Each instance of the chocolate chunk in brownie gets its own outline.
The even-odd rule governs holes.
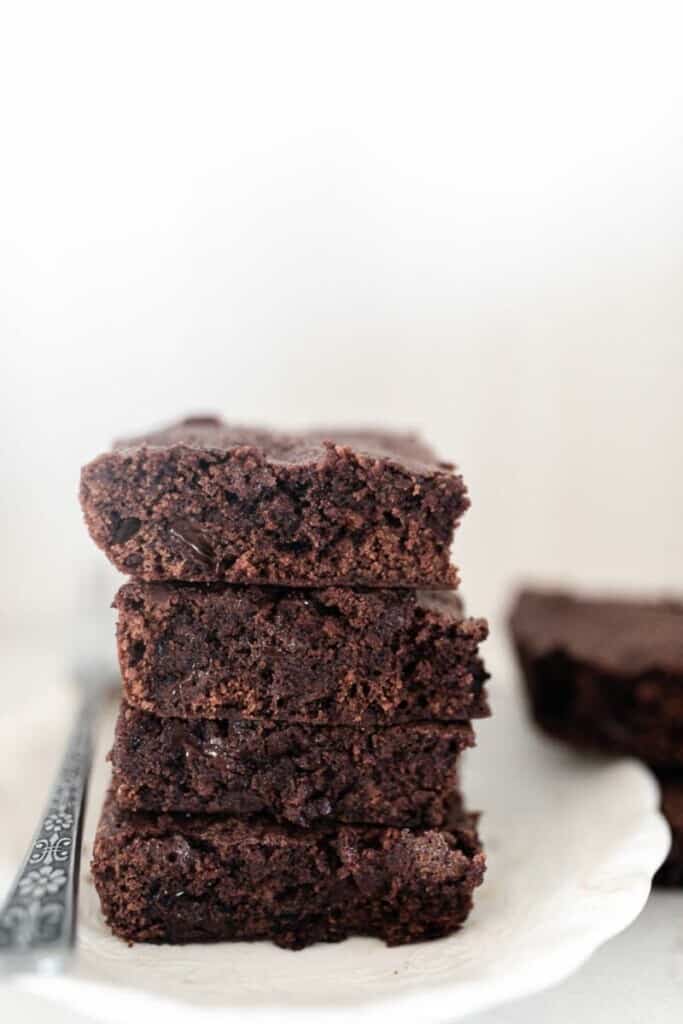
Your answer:
[[[655,883],[660,885],[675,886],[683,886],[683,772],[675,775],[661,776],[660,781],[662,797],[662,812],[670,825],[672,836],[672,845],[667,858],[655,876]]]
[[[519,596],[511,617],[511,630],[520,659],[534,717],[543,729],[577,746],[638,756],[654,766],[683,765],[683,604],[677,602],[579,598],[565,594],[526,590]]]
[[[488,633],[486,620],[464,618],[459,600],[453,592],[342,588],[300,590],[251,586],[147,584],[137,581],[124,585],[114,599],[118,612],[118,644],[125,696],[130,704],[162,716],[219,718],[250,717],[335,724],[359,724],[475,718],[489,713],[482,685],[487,677],[476,651]]]
[[[324,726],[256,720],[213,721],[160,718],[122,704],[112,754],[114,792],[119,806],[140,810],[228,814],[245,817],[263,814],[277,820],[305,826],[326,821],[403,826],[442,826],[447,819],[449,794],[456,788],[456,763],[461,752],[475,743],[470,723],[426,723],[394,726],[373,731],[351,726]]]
[[[462,478],[415,437],[398,433],[336,429],[287,434],[230,426],[215,417],[190,418],[170,427],[116,444],[114,450],[95,459],[82,470],[80,495],[86,522],[93,539],[120,571],[147,580],[221,581],[294,585],[456,586],[457,577],[448,560],[453,531],[469,503]]]
[[[171,943],[266,939],[295,950],[319,941],[337,941],[353,934],[376,936],[393,945],[444,936],[460,927],[471,909],[473,889],[482,881],[485,863],[473,818],[461,813],[441,831],[351,826],[306,829],[221,816],[159,815],[125,812],[108,799],[95,838],[92,872],[105,917],[113,931],[126,940]]]

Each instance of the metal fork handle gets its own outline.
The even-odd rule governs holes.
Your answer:
[[[92,757],[94,720],[100,702],[94,693],[83,696],[63,759],[46,807],[18,875],[0,912],[0,972],[30,971],[55,972],[62,970],[74,950],[78,884],[83,819]]]

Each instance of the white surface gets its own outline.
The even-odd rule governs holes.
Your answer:
[[[165,1021],[233,1021],[310,1020],[377,1019],[390,1012],[394,1020],[442,1022],[555,983],[575,969],[600,944],[625,927],[641,909],[649,889],[649,880],[667,850],[668,831],[657,811],[657,791],[648,773],[635,762],[582,759],[535,736],[522,717],[518,694],[503,669],[494,692],[496,717],[479,725],[479,746],[469,761],[465,785],[473,805],[485,808],[484,833],[490,868],[471,919],[461,933],[442,941],[391,950],[376,941],[356,939],[295,954],[264,944],[174,948],[138,946],[131,950],[109,934],[101,919],[91,883],[82,885],[79,964],[74,978],[24,980],[23,989],[106,1021],[121,1021],[144,1014],[151,1017],[163,997]],[[18,802],[34,808],[40,796],[45,762],[54,750],[66,709],[62,695],[55,688],[44,690],[39,705],[15,714],[5,722],[0,744],[2,777],[7,778],[10,765],[20,766],[15,789],[4,789],[0,811],[4,821]],[[86,835],[87,860],[104,779],[100,752]],[[27,678],[42,670],[26,660],[5,666],[16,678],[22,664]],[[4,853],[5,875],[9,859],[19,840],[11,836]]]
[[[606,1024],[679,1024],[683,1016],[683,891],[656,890],[651,896],[642,914],[630,928],[605,946],[571,979],[547,992],[468,1019],[468,1024],[576,1024],[580,1022]]]
[[[453,549],[473,611],[494,616],[508,598],[510,583],[527,573],[648,589],[681,588],[683,475],[676,471],[683,433],[683,188],[683,62],[683,6],[675,0],[583,0],[562,4],[538,0],[308,2],[129,0],[108,4],[26,0],[5,5],[0,42],[0,266],[0,615],[11,623],[63,622],[83,562],[95,558],[75,500],[79,466],[119,436],[194,409],[214,408],[239,419],[284,424],[367,421],[418,427],[464,470],[474,501]]]
[[[581,1021],[603,1024],[680,1024],[683,1007],[683,892],[657,891],[651,895],[643,912],[632,926],[604,946],[571,978],[543,993],[467,1018],[467,1024],[573,1024]],[[8,1021],[20,1020],[32,1024],[93,1024],[91,1015],[74,1014],[38,997],[6,988],[0,997],[0,1008]],[[148,1016],[149,1024],[163,1024],[163,1014]],[[378,1014],[378,1021],[392,1021],[393,1014]]]

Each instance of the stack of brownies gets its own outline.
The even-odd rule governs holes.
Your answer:
[[[412,436],[340,430],[288,435],[230,427],[214,417],[202,417],[115,446],[82,470],[81,500],[90,535],[119,569],[133,577],[115,596],[123,697],[112,754],[113,778],[97,833],[92,868],[105,916],[114,932],[131,941],[177,942],[267,938],[291,949],[357,934],[375,935],[395,944],[445,935],[463,924],[485,869],[474,816],[464,810],[458,787],[459,754],[475,742],[470,719],[487,716],[486,673],[477,649],[488,633],[485,619],[464,618],[449,552],[453,531],[469,503],[461,477]]]

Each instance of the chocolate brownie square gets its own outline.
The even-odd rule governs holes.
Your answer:
[[[399,433],[334,429],[289,434],[230,426],[217,417],[194,417],[143,436],[121,441],[82,469],[80,496],[86,522],[93,539],[120,571],[142,579],[298,585],[455,586],[458,578],[448,559],[454,529],[469,504],[463,479],[416,437]]]
[[[683,604],[673,601],[580,598],[560,593],[527,590],[519,595],[511,617],[511,630],[523,671],[533,716],[542,729],[579,747],[636,756],[657,767],[683,765]]]
[[[488,633],[485,619],[464,618],[459,598],[452,592],[346,588],[300,589],[229,585],[151,584],[135,581],[122,586],[115,599],[118,616],[118,648],[126,700],[134,706],[164,717],[251,718],[334,724],[385,724],[423,720],[458,720],[485,716],[489,712],[483,687],[486,675],[477,650]]]
[[[393,945],[444,936],[460,927],[471,910],[473,889],[482,881],[485,863],[473,818],[455,810],[453,822],[440,831],[340,825],[308,829],[222,816],[130,813],[119,808],[110,796],[105,806],[95,839],[92,872],[106,920],[116,934],[129,941],[172,943],[269,939],[283,947],[298,949],[318,941],[337,941],[353,934],[376,936]]]
[[[447,819],[449,795],[456,789],[456,765],[460,753],[475,742],[470,723],[422,723],[369,730],[353,726],[324,726],[256,720],[215,721],[160,718],[122,704],[112,753],[113,787],[118,806],[136,810],[231,814],[240,817],[261,815],[303,826],[329,821],[400,826],[442,826]]]

